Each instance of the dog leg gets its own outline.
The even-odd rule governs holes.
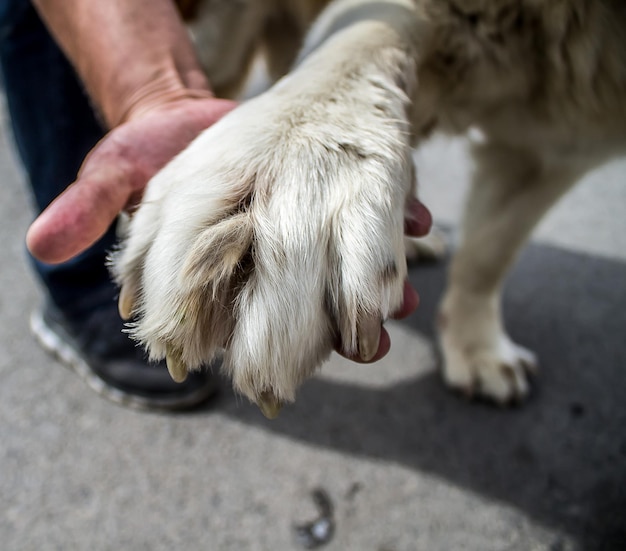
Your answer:
[[[571,168],[549,167],[533,154],[497,145],[483,145],[474,150],[478,165],[467,206],[463,240],[452,261],[448,287],[441,304],[438,325],[444,361],[443,371],[447,384],[470,396],[478,395],[502,404],[521,400],[529,393],[527,374],[536,370],[536,360],[532,353],[512,342],[506,333],[502,323],[500,308],[500,291],[507,271],[533,228],[543,215],[577,180],[580,173]]]

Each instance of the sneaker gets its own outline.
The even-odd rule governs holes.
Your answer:
[[[72,321],[53,305],[47,304],[31,316],[31,330],[43,348],[75,372],[98,394],[116,403],[127,407],[149,410],[176,410],[189,409],[199,405],[215,394],[216,386],[214,378],[207,371],[191,372],[183,384],[172,381],[164,362],[151,364],[147,362],[142,348],[137,346],[123,330],[124,325],[118,314],[116,304],[111,301],[111,306],[98,309],[80,322]]]

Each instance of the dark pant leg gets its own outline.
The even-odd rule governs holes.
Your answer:
[[[39,213],[74,180],[81,163],[87,153],[102,136],[103,132],[78,81],[72,68],[47,31],[29,0],[0,0],[0,66],[15,142],[24,165]],[[88,251],[69,262],[53,266],[43,264],[33,259],[34,266],[54,302],[69,315],[77,316],[113,298],[115,291],[105,267],[105,258],[115,241],[115,230],[111,228],[105,237]]]

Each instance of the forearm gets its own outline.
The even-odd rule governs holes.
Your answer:
[[[191,41],[172,0],[108,0],[104,1],[82,0],[33,0],[36,6],[52,33],[76,69],[107,125],[114,126],[169,98],[210,95],[209,85],[198,63]]]

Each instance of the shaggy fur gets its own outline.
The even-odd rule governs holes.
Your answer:
[[[523,398],[528,393],[527,372],[536,368],[534,356],[508,339],[500,317],[500,291],[505,274],[538,219],[586,172],[626,148],[626,5],[620,0],[337,0],[329,4],[311,0],[205,0],[192,26],[203,62],[216,89],[233,95],[240,87],[255,55],[261,51],[274,78],[293,68],[265,93],[245,103],[205,132],[151,181],[120,253],[114,258],[114,271],[121,286],[120,309],[125,316],[136,315],[133,333],[155,359],[166,357],[173,377],[181,379],[225,349],[224,367],[238,390],[273,414],[278,404],[293,401],[298,384],[313,373],[338,342],[343,350],[370,359],[377,349],[381,322],[400,305],[406,270],[402,227],[406,199],[413,191],[412,147],[436,130],[461,134],[474,127],[482,137],[473,145],[477,166],[464,223],[464,238],[454,258],[438,321],[447,383],[469,394],[478,394],[502,403]]]

